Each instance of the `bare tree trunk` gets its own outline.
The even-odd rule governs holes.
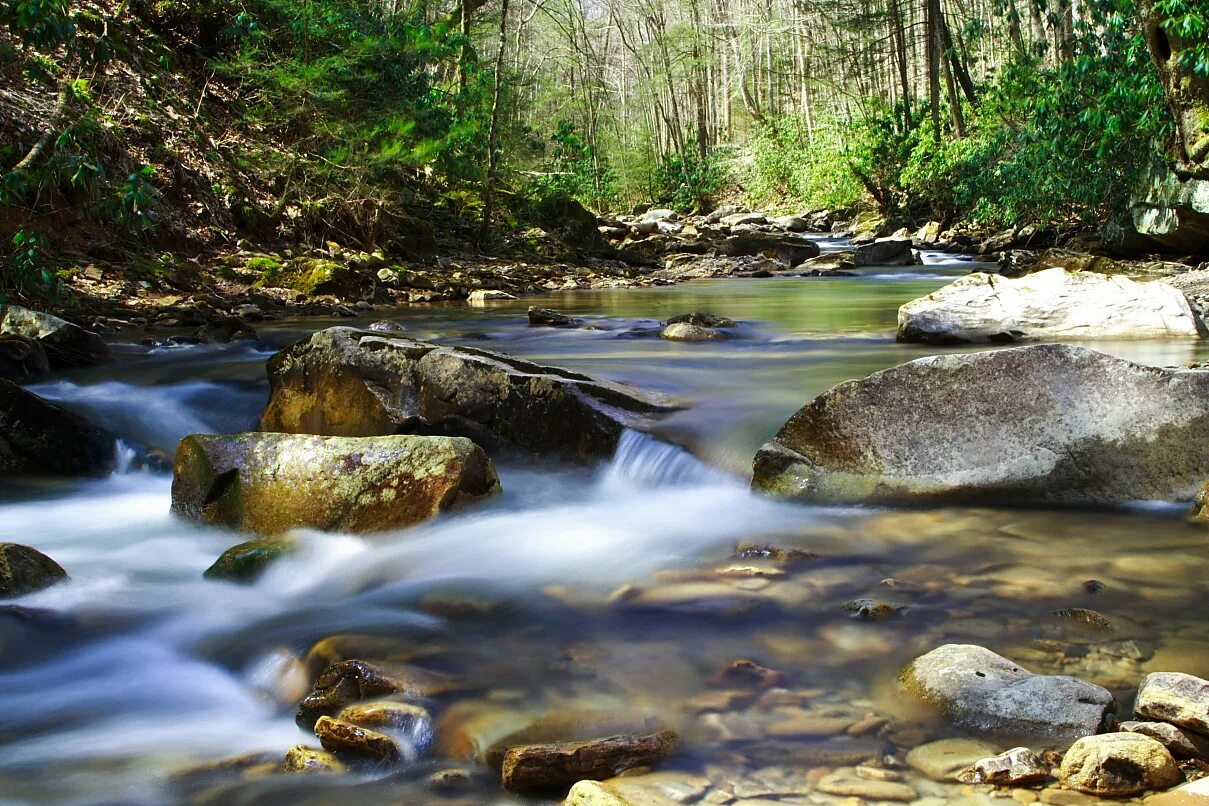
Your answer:
[[[479,236],[480,243],[486,242],[493,215],[499,162],[498,131],[503,80],[503,66],[507,45],[507,26],[509,7],[509,0],[502,0],[498,46],[494,68],[492,103],[488,137],[488,168],[484,196],[484,204]]]

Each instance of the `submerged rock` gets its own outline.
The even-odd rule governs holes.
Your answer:
[[[456,684],[451,678],[404,664],[388,663],[370,663],[360,660],[348,660],[329,666],[317,679],[311,691],[299,704],[296,720],[300,727],[311,729],[320,717],[336,715],[349,706],[367,700],[389,696],[397,696],[405,700],[436,696],[455,690]]]
[[[1136,715],[1150,719],[1165,722],[1203,734],[1209,734],[1209,681],[1188,674],[1161,672],[1147,675],[1139,689],[1134,708]]]
[[[951,738],[926,743],[912,748],[908,753],[905,760],[907,765],[920,772],[931,780],[943,782],[954,782],[960,772],[997,751],[997,747],[973,739]]]
[[[660,333],[660,338],[667,340],[687,342],[727,340],[727,335],[719,331],[687,322],[668,324]]]
[[[898,341],[944,344],[979,342],[1009,342],[1050,339],[1197,337],[1199,323],[1183,293],[1160,282],[1137,282],[1128,278],[1053,268],[1014,279],[983,273],[969,274],[931,294],[901,306],[898,318]]]
[[[403,752],[396,740],[385,734],[344,721],[327,716],[321,716],[313,728],[324,749],[340,757],[348,757],[360,760],[383,762],[394,762],[403,758]]]
[[[273,562],[282,557],[294,553],[297,549],[297,542],[294,538],[286,536],[275,536],[256,539],[238,544],[224,552],[203,574],[203,578],[246,583],[253,582],[261,576]]]
[[[172,491],[172,512],[194,520],[269,535],[300,527],[359,532],[368,532],[414,525],[467,501],[498,493],[499,483],[493,465],[480,448],[465,438],[402,436],[354,438],[258,433],[223,435],[194,435],[183,440],[178,447]]]
[[[1106,689],[1073,677],[1037,675],[982,646],[949,644],[940,647],[916,659],[903,670],[899,680],[906,692],[934,708],[954,725],[980,734],[1041,740],[1070,741],[1097,733],[1116,704]]]
[[[505,448],[533,454],[552,454],[570,458],[611,456],[626,427],[642,429],[671,409],[628,388],[563,369],[536,364],[497,353],[466,347],[443,347],[426,342],[345,328],[330,328],[290,346],[269,361],[271,398],[261,422],[262,430],[346,436],[404,433],[443,433],[469,437],[490,450]]]
[[[1209,439],[1209,371],[1153,369],[1076,346],[1043,345],[990,352],[924,358],[838,385],[797,412],[755,457],[753,487],[777,495],[835,501],[911,500],[919,498],[1078,503],[1112,503],[1142,500],[1190,500],[1209,473],[1209,454],[1199,448]]]
[[[111,359],[109,347],[100,336],[52,315],[9,304],[0,304],[0,333],[20,336],[38,341],[43,348],[52,367],[74,367],[103,363]]]
[[[1084,793],[1105,797],[1128,797],[1150,790],[1166,789],[1180,782],[1183,776],[1171,755],[1160,742],[1145,736],[1128,733],[1113,733],[1083,738],[1073,744],[1064,756],[1059,773],[1060,779],[1066,786]]]
[[[81,417],[43,399],[7,380],[0,380],[0,474],[19,473],[62,475],[100,475],[112,469],[116,459],[116,441],[112,434]]]
[[[0,544],[0,599],[19,596],[44,589],[69,578],[65,570],[51,558],[33,548],[19,544],[6,542]]]
[[[427,709],[418,704],[386,700],[380,700],[350,705],[339,712],[337,719],[362,727],[386,733],[401,739],[406,745],[408,754],[416,756],[424,754],[432,744],[435,733],[433,721]]]
[[[527,311],[530,327],[573,327],[579,324],[579,320],[565,314],[550,309],[546,309],[534,306],[530,306]]]
[[[0,335],[0,379],[21,383],[32,382],[46,375],[51,370],[44,347],[37,340],[17,335]]]
[[[587,711],[553,712],[524,729],[497,741],[487,752],[488,764],[499,769],[504,787],[514,791],[538,788],[566,787],[580,780],[604,780],[636,767],[650,766],[670,754],[677,744],[677,735],[657,720],[638,718],[629,715]]]
[[[732,319],[707,312],[698,311],[669,318],[666,325],[672,325],[684,323],[704,328],[720,328],[725,329],[738,327],[739,323]]]

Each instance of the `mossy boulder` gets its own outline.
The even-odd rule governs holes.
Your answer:
[[[82,417],[49,402],[7,380],[0,380],[0,473],[22,473],[60,475],[100,475],[112,469],[116,456],[116,443],[113,435]]]
[[[230,581],[244,583],[254,582],[266,571],[271,564],[282,557],[292,555],[297,549],[297,540],[288,536],[276,536],[255,539],[234,546],[223,553],[203,574],[206,579]]]
[[[306,296],[330,295],[342,298],[358,297],[368,286],[367,280],[345,265],[334,260],[315,257],[298,257],[277,268],[271,268],[264,273],[261,283],[268,287],[285,288]]]
[[[109,347],[99,335],[52,315],[9,304],[0,304],[0,334],[20,336],[38,341],[44,350],[51,367],[71,367],[92,365],[106,362],[111,359]]]
[[[1156,369],[1072,345],[1049,344],[988,352],[923,358],[833,387],[799,410],[755,456],[753,488],[775,495],[829,501],[949,500],[1081,504],[1113,504],[1145,500],[1190,501],[1209,474],[1209,453],[1202,449],[1209,437],[1209,371]]]
[[[564,193],[556,193],[545,197],[537,202],[535,210],[542,226],[557,237],[567,247],[585,252],[598,252],[608,248],[608,244],[598,229],[598,217],[574,198]]]
[[[270,536],[300,527],[357,532],[371,532],[414,525],[465,502],[497,493],[500,485],[492,463],[478,446],[464,438],[409,436],[388,436],[368,438],[323,437],[272,433],[249,433],[230,435],[196,435],[185,438],[178,447],[172,491],[172,512],[192,520]]]
[[[39,591],[69,578],[65,570],[51,558],[33,548],[19,544],[6,542],[0,544],[0,599],[15,597]]]
[[[269,360],[270,400],[260,423],[264,431],[352,436],[403,433],[451,434],[469,437],[489,450],[507,449],[524,453],[579,458],[611,456],[624,429],[647,429],[671,407],[626,387],[573,372],[471,347],[448,347],[395,335],[337,327],[319,332],[286,348]]]

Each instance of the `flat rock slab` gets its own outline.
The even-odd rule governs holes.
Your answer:
[[[466,347],[447,347],[394,335],[337,327],[318,332],[275,355],[268,363],[271,397],[260,424],[264,431],[341,436],[365,436],[404,433],[467,436],[488,450],[505,449],[524,453],[579,458],[611,456],[625,428],[645,429],[674,408],[633,389],[560,368],[537,364],[494,352]]]
[[[951,644],[940,647],[916,659],[903,670],[899,680],[907,693],[934,708],[952,724],[983,736],[994,736],[1025,740],[1068,742],[1097,733],[1115,704],[1112,696],[1106,689],[1073,677],[1038,675],[981,646]]]
[[[1142,500],[1191,500],[1209,473],[1209,453],[1201,448],[1209,441],[1209,371],[1155,369],[1071,345],[1041,345],[978,353],[924,358],[833,387],[799,410],[755,456],[753,488],[777,495],[826,501],[857,502],[931,499],[1082,504],[1121,503]]]
[[[1198,337],[1198,321],[1182,291],[1160,282],[1139,282],[1123,277],[1051,268],[1014,279],[985,273],[974,273],[961,278],[931,294],[901,306],[898,317],[898,341],[938,344],[1020,341],[1050,339]]]

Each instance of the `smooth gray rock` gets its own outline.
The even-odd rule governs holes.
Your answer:
[[[1135,703],[1135,714],[1141,717],[1168,723],[1204,734],[1209,734],[1209,681],[1187,674],[1170,672],[1150,673],[1142,682]]]
[[[954,725],[984,735],[1044,741],[1070,741],[1097,733],[1103,725],[1104,717],[1115,708],[1113,697],[1106,689],[1073,677],[1038,675],[982,646],[947,644],[916,659],[903,670],[899,679],[906,692],[934,708]]]
[[[667,325],[659,334],[662,339],[673,341],[691,342],[724,340],[728,337],[722,332],[687,322],[680,322]]]
[[[1209,453],[1201,449],[1209,439],[1209,371],[1154,369],[1079,347],[1054,344],[978,353],[924,358],[836,386],[799,410],[755,456],[753,488],[781,496],[847,502],[932,499],[1099,504],[1146,500],[1191,500],[1209,472]]]
[[[1137,282],[1127,277],[1051,268],[1013,279],[979,272],[962,277],[933,293],[906,303],[898,310],[898,341],[937,344],[994,342],[1005,343],[1030,340],[1112,338],[1198,338],[1200,324],[1183,292],[1162,282]]]

